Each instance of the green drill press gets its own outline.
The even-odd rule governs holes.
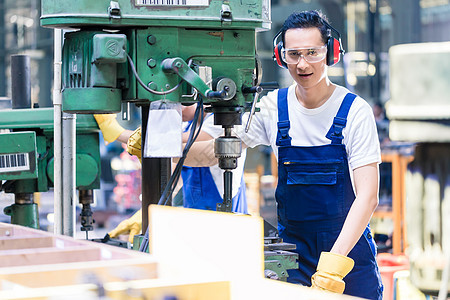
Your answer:
[[[33,193],[38,192],[47,192],[52,187],[55,176],[54,172],[53,145],[53,108],[41,108],[37,109],[22,109],[0,110],[0,129],[8,129],[13,132],[0,134],[0,142],[2,146],[0,152],[0,180],[6,180],[2,185],[2,191],[15,194],[15,203],[4,210],[6,214],[11,216],[11,223],[35,228],[39,228],[37,204],[33,201]],[[86,115],[77,119],[76,165],[76,187],[79,191],[80,201],[83,205],[82,212],[82,221],[88,227],[81,227],[87,231],[91,231],[93,222],[90,205],[93,201],[92,190],[100,188],[100,161],[98,127],[92,116]]]
[[[123,115],[128,115],[127,108],[131,102],[142,108],[142,146],[145,142],[150,103],[163,99],[188,105],[197,103],[200,97],[214,115],[214,123],[224,128],[224,135],[215,140],[215,153],[224,172],[225,191],[223,203],[218,205],[217,210],[232,212],[232,169],[236,168],[237,159],[241,152],[241,140],[231,135],[231,127],[242,124],[242,114],[246,111],[255,111],[254,106],[262,90],[259,80],[260,75],[256,54],[256,31],[270,29],[270,0],[146,0],[94,1],[42,0],[41,26],[47,27],[78,30],[65,33],[62,60],[62,111],[81,114],[88,113],[115,113],[121,111]],[[145,158],[142,154],[142,228],[147,228],[147,205],[158,203],[170,170],[170,162],[166,159]],[[267,247],[272,251],[268,268],[280,278],[288,277],[284,270],[296,264],[291,255],[273,254],[275,241],[271,240]],[[285,266],[278,260],[284,256]]]
[[[14,204],[5,208],[4,212],[11,217],[11,223],[39,229],[38,207],[33,198],[35,192],[47,192],[53,185],[55,179],[54,168],[54,115],[53,108],[31,108],[29,72],[29,57],[20,55],[11,56],[12,98],[12,109],[0,110],[0,130],[8,131],[0,134],[0,185],[0,189],[7,193],[13,193],[15,197]],[[100,188],[100,160],[98,127],[92,115],[82,115],[77,119],[76,136],[76,187],[79,191],[79,200],[83,207],[81,215],[82,230],[87,231],[93,230],[93,220],[90,205],[93,201],[93,189]]]
[[[233,125],[240,125],[243,112],[249,111],[252,103],[256,102],[259,89],[257,60],[255,54],[255,39],[257,30],[266,30],[270,28],[270,0],[234,0],[230,1],[214,0],[168,0],[82,1],[42,0],[41,26],[77,30],[65,33],[62,60],[62,111],[73,113],[109,113],[122,111],[125,115],[129,103],[134,103],[142,108],[142,136],[144,145],[150,103],[162,99],[187,105],[197,103],[200,96],[214,114],[215,124],[224,127],[224,135],[216,140],[216,152],[220,167],[224,169],[225,192],[223,205],[218,206],[218,210],[231,211],[231,171],[235,166],[241,151],[241,140],[230,135]],[[147,158],[143,157],[142,164],[143,228],[147,227],[147,206],[158,202],[165,184],[164,180],[170,172],[170,164],[167,159]]]

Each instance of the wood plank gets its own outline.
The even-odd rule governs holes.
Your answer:
[[[43,248],[54,247],[54,238],[50,236],[46,237],[34,237],[30,236],[26,237],[21,237],[14,236],[10,237],[0,237],[0,251],[16,249]]]
[[[22,227],[21,227],[17,225],[10,224],[0,223],[0,236],[15,236],[19,235],[36,236],[42,236],[39,231],[34,229],[30,230],[28,230],[32,228]]]
[[[134,295],[139,295],[139,299],[167,299],[190,300],[227,300],[231,299],[231,286],[229,281],[197,282],[189,282],[189,280],[184,280],[183,282],[170,280],[170,281],[157,280],[147,280],[113,283],[109,283],[105,285],[105,293],[108,298],[113,299],[130,299]]]
[[[0,280],[6,280],[10,282],[32,288],[64,286],[92,280],[94,278],[100,282],[115,282],[144,279],[152,279],[157,278],[157,264],[151,255],[145,255],[145,258],[134,259],[112,260],[104,261],[76,262],[47,265],[20,266],[0,269]]]
[[[4,226],[6,227],[0,227],[0,237],[7,236],[12,236],[13,234],[13,228],[9,226],[8,227]]]
[[[43,248],[38,251],[35,249],[27,249],[10,251],[1,253],[0,258],[0,265],[2,268],[7,267],[20,266],[39,265],[74,262],[101,260],[101,250],[93,247],[82,247],[64,249],[50,248]]]

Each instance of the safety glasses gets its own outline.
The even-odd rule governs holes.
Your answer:
[[[320,47],[304,48],[282,49],[282,60],[287,64],[299,64],[300,58],[304,58],[308,63],[315,63],[321,61],[325,58],[327,51],[326,45]]]

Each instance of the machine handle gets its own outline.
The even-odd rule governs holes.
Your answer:
[[[279,86],[278,82],[268,82],[264,83],[259,84],[261,85],[250,87],[242,87],[242,92],[245,93],[255,93],[249,117],[245,129],[246,134],[248,132],[252,119],[253,116],[255,112],[257,100],[262,92],[265,91],[277,89],[279,88]]]
[[[278,82],[274,81],[275,82],[269,82],[261,83],[259,86],[263,88],[263,90],[267,91],[271,91],[279,88],[279,86]]]
[[[264,89],[260,86],[256,86],[255,89],[255,93],[250,113],[249,118],[246,125],[245,129],[245,133],[247,133],[249,129],[253,115],[254,115],[256,107],[256,104],[260,94],[263,90]],[[251,90],[253,88],[252,86]]]
[[[209,99],[215,98],[224,99],[227,95],[227,91],[223,90],[219,91],[214,91],[210,89],[208,85],[200,78],[198,74],[193,71],[183,59],[179,58],[167,58],[162,63],[162,70],[165,72],[172,72],[177,74],[192,86],[197,89],[199,93]]]
[[[220,98],[220,99],[224,98],[227,94],[228,93],[224,90],[220,91],[209,91],[206,96],[208,96],[206,97],[210,99],[213,98]]]
[[[192,86],[197,89],[199,93],[208,98],[208,94],[212,92],[208,85],[191,69],[183,59],[179,58],[166,58],[162,63],[162,70],[165,72],[172,72],[177,74]]]

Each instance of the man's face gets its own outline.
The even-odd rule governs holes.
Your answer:
[[[291,76],[300,87],[306,88],[310,88],[315,86],[326,78],[326,71],[327,67],[325,58],[317,62],[307,62],[304,57],[300,57],[297,64],[288,64],[288,69]],[[322,41],[322,37],[318,28],[293,28],[286,31],[285,36],[285,49],[295,49],[302,48],[300,49],[318,48],[324,46],[324,42]]]

